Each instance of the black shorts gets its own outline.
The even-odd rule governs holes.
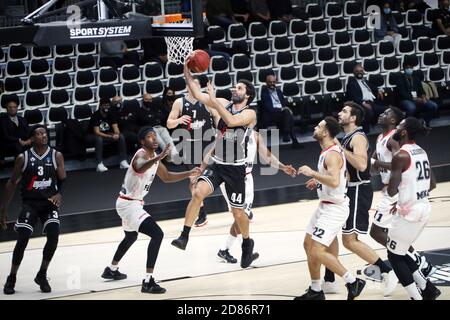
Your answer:
[[[224,181],[226,193],[230,203],[230,206],[234,208],[245,208],[245,186],[246,166],[244,165],[235,166],[231,165],[225,165],[214,163],[208,166],[199,178],[207,182],[213,190],[220,186]]]
[[[46,229],[47,225],[51,223],[55,223],[60,224],[58,209],[54,204],[47,200],[40,201],[25,201],[22,205],[22,209],[18,219],[15,225],[16,232],[18,228],[28,228],[33,234],[34,227],[39,219],[42,224],[42,233],[46,235]]]
[[[367,234],[369,226],[369,211],[371,208],[373,197],[373,191],[371,183],[367,183],[356,186],[348,187],[347,194],[350,201],[350,212],[346,224],[343,228],[342,233],[345,234],[357,233],[358,234]]]

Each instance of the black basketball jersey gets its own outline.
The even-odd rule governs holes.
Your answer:
[[[21,192],[23,200],[45,200],[58,193],[57,186],[57,177],[56,150],[49,147],[41,157],[36,153],[32,147],[24,152],[24,164],[22,169]]]
[[[245,165],[247,157],[247,149],[248,141],[253,129],[245,126],[232,127],[228,127],[224,121],[220,119],[217,127],[220,132],[217,134],[216,145],[214,150],[213,159],[216,163],[230,165]],[[248,107],[236,112],[232,108],[233,104],[231,103],[225,108],[232,114],[238,114],[247,109]]]
[[[183,97],[182,102],[182,116],[186,115],[191,118],[191,122],[186,125],[182,123],[181,128],[188,130],[190,137],[191,141],[202,140],[203,138],[203,134],[208,130],[213,128],[213,121],[210,113],[203,104],[198,101],[194,104],[193,104],[186,99],[186,97]]]
[[[370,167],[369,162],[365,171],[357,171],[347,160],[347,170],[350,176],[350,182],[370,182]],[[356,134],[360,134],[364,136],[366,140],[368,140],[366,135],[361,127],[357,127],[355,130],[347,134],[343,138],[342,143],[342,147],[349,151],[353,152],[353,148],[350,146],[352,139]],[[370,158],[368,154],[368,162]],[[367,152],[368,153],[368,149]]]

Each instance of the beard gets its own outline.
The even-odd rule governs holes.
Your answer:
[[[234,95],[233,93],[232,97],[232,101],[234,104],[238,104],[243,102],[245,98],[245,96]]]

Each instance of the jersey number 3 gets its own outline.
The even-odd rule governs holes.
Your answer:
[[[44,172],[44,170],[43,166],[38,166],[37,170],[38,168],[38,176],[43,176]]]

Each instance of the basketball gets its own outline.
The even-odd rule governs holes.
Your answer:
[[[197,73],[207,71],[210,61],[210,57],[208,53],[206,51],[202,50],[193,50],[193,55],[190,59],[188,63],[188,68],[192,70],[193,72]]]

